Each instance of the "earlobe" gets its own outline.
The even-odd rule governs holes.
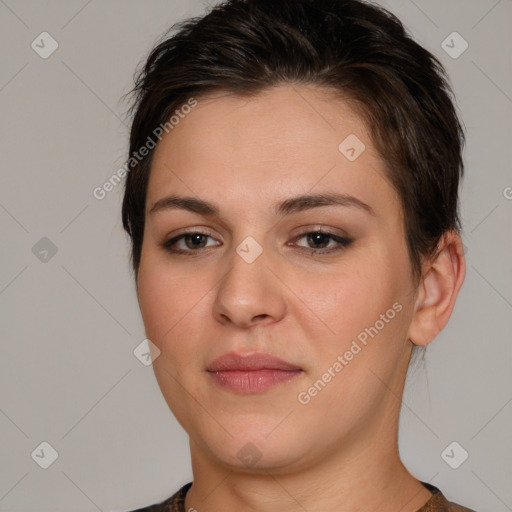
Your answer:
[[[414,312],[407,338],[416,345],[427,345],[434,340],[447,323],[453,311],[457,297],[465,276],[465,259],[462,242],[460,235],[452,230],[443,235],[438,245],[438,253],[433,259],[425,263],[423,276],[418,287]]]

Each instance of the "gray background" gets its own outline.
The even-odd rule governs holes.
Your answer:
[[[208,4],[190,0],[32,1],[0,0],[0,131],[1,162],[0,205],[1,255],[0,276],[0,510],[50,512],[128,510],[162,500],[191,479],[187,437],[167,407],[151,370],[134,356],[133,351],[145,337],[128,262],[129,245],[120,224],[121,185],[99,201],[92,195],[126,160],[128,133],[121,96],[131,88],[133,71],[165,29],[177,20],[204,12]],[[410,374],[404,399],[400,446],[404,462],[417,477],[439,486],[448,497],[482,512],[512,510],[512,408],[511,359],[512,305],[511,238],[512,176],[510,172],[512,127],[511,0],[390,0],[383,3],[401,18],[419,42],[440,57],[451,77],[468,134],[466,154],[467,172],[461,197],[468,271],[451,323],[429,348],[426,363]],[[440,453],[455,440],[469,453],[469,458],[455,470],[444,461]],[[450,57],[440,44],[455,30],[470,44],[459,58]],[[45,30],[58,42],[58,49],[44,60],[30,45]],[[38,446],[45,440],[59,453],[54,463],[45,470],[38,464],[50,453]],[[41,253],[50,242],[58,249],[55,255]],[[454,51],[461,50],[461,40],[448,41]]]

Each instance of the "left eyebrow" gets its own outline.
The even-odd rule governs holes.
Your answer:
[[[303,195],[287,199],[278,205],[273,210],[282,215],[294,213],[317,207],[338,205],[336,206],[354,207],[358,208],[376,217],[375,212],[372,207],[359,199],[353,196],[345,194],[329,193],[321,193],[323,194]]]
[[[273,206],[273,212],[277,215],[286,215],[324,206],[334,206],[355,207],[375,216],[375,212],[370,206],[359,199],[353,196],[345,194],[327,193],[320,194],[306,194],[286,199],[286,200]],[[215,204],[195,197],[170,195],[155,202],[149,211],[150,214],[160,211],[174,209],[181,209],[208,216],[219,216],[220,212],[220,208]]]

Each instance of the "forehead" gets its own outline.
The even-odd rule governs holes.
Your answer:
[[[246,206],[257,200],[262,205],[265,197],[280,198],[312,190],[331,190],[364,196],[366,202],[379,199],[398,200],[384,173],[385,165],[372,143],[368,129],[362,119],[349,105],[331,92],[314,86],[284,85],[266,90],[252,97],[243,97],[223,92],[197,99],[197,105],[163,136],[155,149],[148,189],[148,207],[166,192],[180,193],[234,201],[237,197]]]

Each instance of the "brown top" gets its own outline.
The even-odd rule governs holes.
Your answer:
[[[422,481],[423,485],[432,492],[432,496],[426,504],[416,512],[475,512],[472,510],[448,501],[437,487]],[[185,496],[192,484],[192,481],[177,491],[175,494],[160,504],[156,504],[145,508],[135,510],[132,512],[185,512]]]

